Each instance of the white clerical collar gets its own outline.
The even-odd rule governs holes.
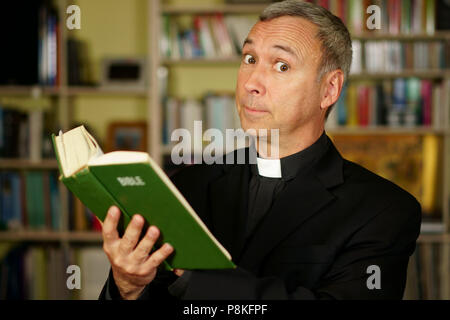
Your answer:
[[[281,168],[281,164],[280,159],[266,159],[257,157],[257,162],[258,172],[260,176],[271,178],[280,178],[282,177]]]

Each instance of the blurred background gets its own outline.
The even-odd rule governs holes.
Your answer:
[[[50,135],[83,124],[105,150],[145,150],[170,174],[178,168],[170,162],[171,132],[178,127],[193,130],[193,120],[203,120],[203,128],[240,128],[235,110],[234,93],[243,40],[268,1],[182,0],[134,0],[18,1],[6,0],[2,5],[4,14],[0,22],[3,57],[0,61],[0,299],[97,299],[108,273],[109,263],[102,249],[101,226],[95,216],[60,183]],[[423,224],[416,252],[410,261],[405,299],[450,299],[449,169],[450,153],[450,8],[447,0],[316,0],[341,18],[352,34],[354,55],[350,78],[326,123],[326,130],[343,156],[396,183],[414,195],[423,206]],[[68,265],[78,265],[81,271],[81,288],[69,290],[66,281],[72,273],[66,273]],[[379,6],[379,29],[368,28],[366,8],[373,4]]]

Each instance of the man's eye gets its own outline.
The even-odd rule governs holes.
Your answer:
[[[276,70],[281,72],[285,72],[289,70],[289,66],[285,63],[281,62],[278,62],[276,65]]]
[[[249,54],[246,54],[244,58],[244,62],[247,64],[254,64],[256,62],[254,57]]]

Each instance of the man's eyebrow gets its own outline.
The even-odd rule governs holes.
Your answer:
[[[273,48],[277,49],[282,50],[295,57],[295,58],[299,58],[298,56],[292,48],[288,46],[280,45],[274,45]],[[243,48],[246,44],[253,44],[253,40],[250,38],[246,38],[243,44]]]
[[[251,38],[247,38],[244,40],[243,47],[247,44],[253,44],[253,40]]]
[[[293,49],[287,46],[279,45],[275,45],[272,47],[278,49],[282,50],[295,57],[298,58],[298,56],[294,51]]]

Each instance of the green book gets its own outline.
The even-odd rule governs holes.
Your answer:
[[[155,248],[166,242],[170,243],[174,248],[174,252],[165,262],[166,269],[223,269],[235,267],[230,255],[226,250],[214,237],[189,204],[163,171],[146,152],[117,151],[104,154],[95,140],[82,125],[65,133],[60,132],[58,136],[52,135],[53,143],[61,175],[60,180],[103,222],[110,206],[115,205],[121,210],[123,219],[118,227],[121,235],[134,214],[140,214],[145,218],[147,226],[154,225],[160,229],[161,235]]]

